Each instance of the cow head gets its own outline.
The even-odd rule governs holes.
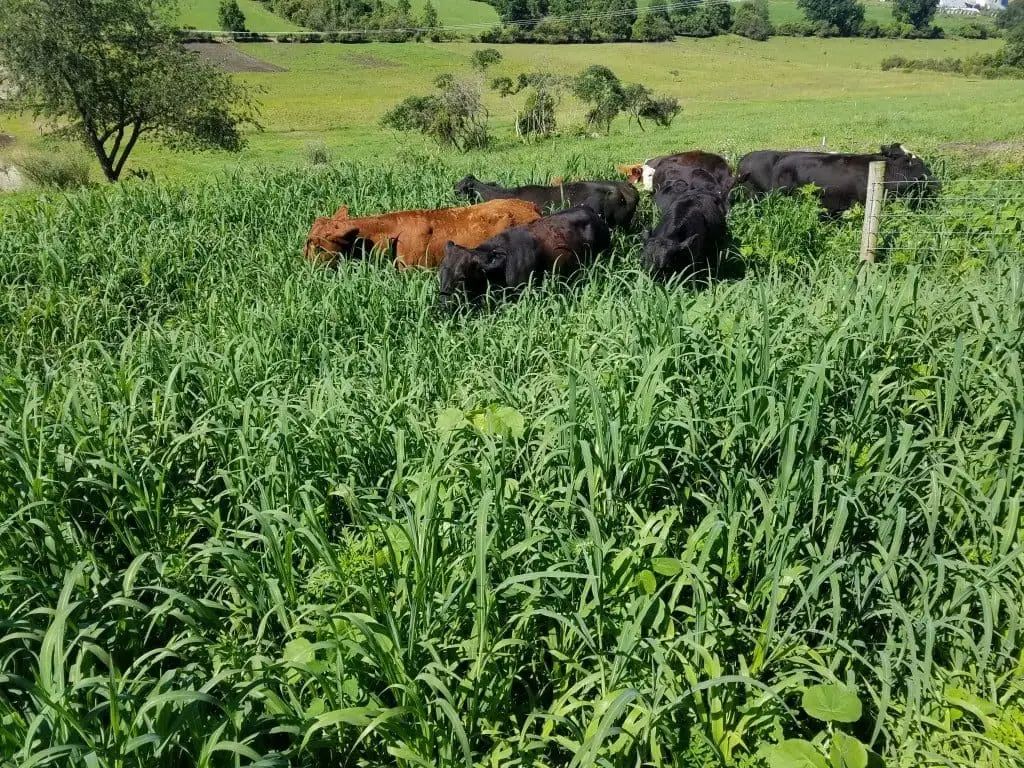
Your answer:
[[[347,206],[341,205],[331,218],[336,221],[347,220],[349,217],[349,210]]]
[[[467,175],[454,185],[454,192],[457,197],[464,197],[473,200],[477,199],[477,185],[481,182],[472,175]]]
[[[503,270],[506,258],[503,252],[495,250],[483,251],[464,248],[450,241],[445,245],[445,256],[442,262],[439,275],[440,287],[440,303],[445,307],[461,295],[475,302],[486,294],[490,280]]]
[[[641,257],[641,263],[652,277],[658,279],[666,279],[672,275],[693,268],[695,262],[694,251],[698,244],[698,237],[695,233],[681,242],[662,237],[647,237]]]
[[[635,184],[641,181],[642,175],[643,163],[635,163],[637,164],[632,164],[617,166],[616,170],[622,174],[628,182]]]
[[[915,197],[924,197],[937,193],[941,185],[926,163],[919,157],[905,149],[900,143],[881,147],[881,153],[887,164],[885,177],[886,183],[894,186],[896,190],[913,193]]]

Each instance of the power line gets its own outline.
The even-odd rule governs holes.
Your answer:
[[[371,28],[340,30],[261,32],[236,33],[223,30],[206,30],[184,29],[178,30],[185,33],[235,37],[260,36],[270,37],[290,35],[312,37],[332,35],[349,36],[369,36],[390,33],[430,33],[478,29],[490,29],[496,26],[511,26],[515,27],[534,26],[542,22],[569,23],[634,15],[640,16],[640,10],[621,9],[596,13],[584,12],[559,16],[548,16],[505,22],[481,22],[456,25],[444,25],[432,27]],[[699,7],[703,5],[727,5],[742,2],[740,0],[681,0],[677,2],[649,6],[643,12],[680,10]]]

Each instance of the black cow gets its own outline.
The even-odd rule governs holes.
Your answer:
[[[720,253],[727,243],[728,235],[726,220],[727,210],[724,198],[716,188],[694,188],[684,190],[671,198],[663,198],[662,218],[656,229],[648,234],[641,258],[642,264],[653,277],[663,279],[682,273],[704,280],[718,264]]]
[[[729,189],[721,185],[717,179],[708,172],[702,169],[691,169],[685,172],[676,171],[665,174],[653,195],[654,202],[663,216],[673,204],[677,198],[691,191],[698,191],[714,195],[721,199],[727,210]]]
[[[748,153],[741,158],[737,167],[735,188],[744,188],[751,197],[761,197],[772,189],[772,175],[775,165],[782,156],[797,153],[772,150],[761,150]]]
[[[653,158],[645,163],[646,168],[653,169],[650,186],[652,192],[657,192],[661,186],[671,180],[686,179],[695,174],[709,174],[726,193],[733,185],[733,174],[726,159],[716,154],[700,151],[692,151],[684,153]]]
[[[534,277],[540,278],[549,273],[567,277],[573,275],[591,257],[608,249],[611,243],[610,229],[603,219],[589,206],[578,206],[541,218],[526,225],[510,228],[473,249],[460,247],[451,242],[446,244],[445,257],[440,268],[440,298],[443,305],[459,294],[476,301],[490,289],[514,289],[524,286]]]
[[[819,197],[823,206],[830,215],[836,215],[848,209],[858,202],[863,204],[866,200],[869,164],[875,161],[886,161],[886,169],[884,178],[886,191],[891,194],[905,196],[934,194],[939,188],[939,183],[923,160],[907,151],[899,143],[882,147],[878,154],[851,154],[808,152],[782,152],[772,167],[767,191],[775,190],[791,192],[810,183],[819,188]],[[753,171],[763,179],[763,168],[769,157],[754,158],[748,165],[761,165]],[[741,173],[739,183],[747,182]]]
[[[612,227],[628,227],[632,221],[639,201],[639,192],[630,184],[625,182],[591,181],[575,182],[553,186],[531,185],[509,188],[505,188],[495,183],[481,182],[470,174],[455,184],[454,191],[457,196],[466,197],[474,201],[515,198],[534,203],[545,211],[573,206],[586,205],[595,211]]]

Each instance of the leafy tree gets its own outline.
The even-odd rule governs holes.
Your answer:
[[[488,68],[498,63],[503,59],[502,55],[497,49],[491,48],[479,49],[473,52],[470,63],[473,69],[484,75]]]
[[[725,0],[705,0],[700,5],[681,9],[677,14],[675,22],[677,31],[681,34],[699,37],[707,37],[725,33],[729,31],[732,25],[733,9],[731,4]]]
[[[411,19],[412,17],[412,9],[410,0],[397,0],[396,5],[396,9],[399,14]]]
[[[436,94],[408,97],[384,115],[381,121],[382,125],[400,131],[416,131],[428,136],[442,147],[450,147],[463,151],[484,148],[490,144],[488,124],[489,115],[482,102],[479,90],[470,82],[457,80],[448,73],[435,79]]]
[[[502,0],[501,5],[497,8],[501,22],[505,24],[524,22],[532,18],[531,16],[529,0]]]
[[[995,24],[997,28],[1007,30],[1024,25],[1024,0],[1012,0],[1005,8],[998,12],[995,18]]]
[[[591,0],[589,7],[592,18],[593,29],[598,33],[613,39],[623,40],[629,38],[634,24],[637,18],[637,5],[636,0]]]
[[[734,16],[732,31],[736,34],[755,40],[762,41],[766,40],[773,34],[774,30],[770,22],[767,4],[762,0],[744,0],[737,9]]]
[[[83,139],[95,154],[108,181],[117,181],[139,139],[147,135],[176,150],[220,148],[236,152],[244,146],[243,125],[256,123],[256,108],[246,88],[184,49],[175,32],[164,19],[170,18],[168,0],[0,0],[0,65],[6,68],[19,93],[20,108],[59,127],[64,132]]]
[[[420,25],[423,29],[427,30],[428,35],[432,41],[437,42],[442,38],[439,32],[440,24],[438,14],[435,6],[430,0],[426,0]]]
[[[564,82],[563,78],[544,72],[521,73],[515,83],[510,77],[500,77],[493,80],[490,87],[504,98],[526,91],[526,95],[523,105],[516,118],[516,134],[523,138],[544,138],[554,134],[557,126],[556,112]]]
[[[1005,62],[1010,66],[1015,67],[1024,68],[1024,22],[1015,26],[1008,31],[1005,36],[1004,55]]]
[[[243,13],[238,5],[237,0],[220,0],[218,11],[218,18],[221,29],[226,31],[235,32],[246,32],[246,21]]]
[[[582,101],[591,107],[586,116],[587,124],[608,133],[613,120],[625,106],[622,86],[617,76],[608,68],[602,65],[592,65],[576,76],[572,84],[572,92]]]
[[[930,26],[938,7],[939,0],[893,0],[893,17],[898,22],[909,24],[918,30],[924,30]]]
[[[642,84],[629,84],[623,87],[623,108],[630,116],[630,120],[635,120],[640,128],[644,130],[642,120],[647,119],[662,127],[668,127],[681,110],[678,100],[674,98],[665,96],[655,96],[651,90]]]
[[[808,20],[824,25],[835,27],[841,35],[851,36],[857,33],[864,19],[864,6],[857,0],[797,0],[797,4],[804,12]]]
[[[675,31],[668,13],[666,5],[660,4],[660,0],[656,0],[657,4],[649,6],[639,17],[632,28],[632,39],[647,41],[661,41],[670,40],[674,37]]]

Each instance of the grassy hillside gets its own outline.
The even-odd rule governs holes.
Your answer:
[[[899,140],[928,153],[946,142],[1014,141],[1023,138],[1019,119],[1003,105],[1016,100],[1020,86],[1012,81],[984,81],[931,73],[880,72],[879,65],[885,56],[965,56],[998,49],[999,41],[910,41],[775,39],[761,44],[731,36],[706,40],[682,39],[672,43],[556,46],[502,46],[505,59],[494,74],[511,74],[541,68],[569,75],[598,60],[608,63],[625,81],[636,81],[679,98],[685,110],[670,129],[639,130],[618,119],[609,138],[564,138],[529,147],[510,138],[517,101],[488,96],[495,134],[501,139],[496,149],[525,175],[546,168],[568,169],[579,155],[604,158],[608,164],[648,156],[678,147],[699,146],[733,155],[764,146],[819,146],[824,136],[830,148],[859,150]],[[373,157],[385,160],[402,148],[426,151],[433,146],[421,136],[380,131],[379,116],[406,95],[428,91],[437,73],[452,72],[468,75],[472,43],[439,44],[297,45],[262,44],[241,46],[244,51],[286,68],[288,72],[238,75],[262,90],[264,132],[252,135],[243,154],[173,154],[147,143],[140,147],[132,163],[165,177],[190,178],[252,163],[293,165],[304,161],[310,143],[324,143],[335,158]],[[0,117],[0,131],[13,132],[23,145],[39,144],[38,131],[22,118]],[[559,122],[566,132],[582,123],[584,109],[567,95],[560,109]],[[470,154],[464,163],[472,168],[483,156]]]
[[[302,28],[269,11],[266,6],[256,0],[238,0],[239,6],[245,16],[247,29],[253,32],[271,33],[276,32],[292,32],[301,30]],[[218,12],[219,0],[180,0],[179,24],[202,30],[219,30]]]

